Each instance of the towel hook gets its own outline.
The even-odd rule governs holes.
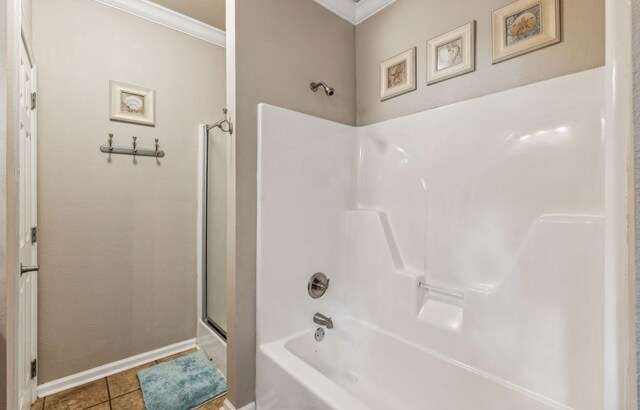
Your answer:
[[[137,152],[137,137],[135,136],[133,136],[133,150],[134,156]]]
[[[113,135],[111,132],[109,135],[109,143],[108,141],[109,148],[109,152],[112,152],[113,150]]]

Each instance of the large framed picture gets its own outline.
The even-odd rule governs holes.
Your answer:
[[[561,41],[560,0],[519,0],[493,12],[492,17],[493,59],[494,64],[558,43]]]
[[[468,73],[475,71],[475,33],[476,21],[471,22],[431,40],[427,41],[427,86]]]
[[[113,120],[152,126],[155,126],[155,91],[137,86],[111,81],[110,84],[111,91],[110,112],[110,119]]]
[[[381,64],[381,100],[384,101],[402,94],[416,90],[416,48],[414,47],[386,61]]]

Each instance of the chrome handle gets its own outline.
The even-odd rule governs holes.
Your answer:
[[[32,266],[24,266],[21,262],[20,264],[20,276],[21,276],[26,273],[32,272],[36,272],[39,270],[39,266],[38,265]]]

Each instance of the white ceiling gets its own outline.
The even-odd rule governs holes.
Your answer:
[[[383,9],[397,0],[361,0],[357,3],[352,0],[313,0],[339,16],[355,25],[360,23]]]
[[[150,0],[157,4],[217,28],[221,30],[225,31],[225,0]]]

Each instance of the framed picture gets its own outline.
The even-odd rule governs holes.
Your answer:
[[[468,73],[475,71],[475,37],[476,21],[471,22],[431,40],[427,41],[427,86]]]
[[[110,83],[111,92],[110,111],[110,119],[113,120],[146,125],[155,126],[155,91],[148,89],[118,82],[112,80]]]
[[[518,0],[492,13],[493,64],[498,63],[560,42],[560,7],[559,0]]]
[[[416,90],[416,48],[414,47],[386,61],[381,64],[381,99],[382,101]]]

